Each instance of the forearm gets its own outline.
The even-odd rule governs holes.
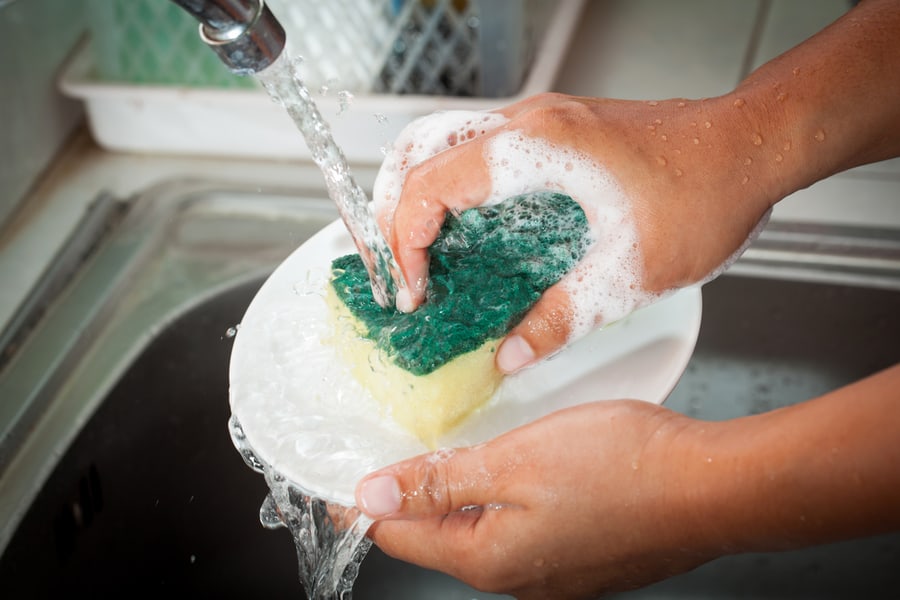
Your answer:
[[[900,155],[900,3],[895,0],[867,0],[815,36],[756,70],[732,93],[733,105],[742,105],[748,134],[758,143],[749,176],[770,182],[772,202],[842,170]]]
[[[698,424],[687,469],[692,486],[684,497],[706,544],[725,553],[787,549],[886,532],[900,529],[900,423],[900,364],[890,369],[808,402],[767,413],[718,424]]]

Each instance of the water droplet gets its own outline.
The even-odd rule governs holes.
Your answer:
[[[338,115],[340,115],[347,111],[354,97],[352,93],[346,90],[344,90],[338,93],[339,107]]]
[[[734,100],[733,105],[736,108],[741,108],[745,105],[745,101],[741,98],[736,98],[738,99]]]
[[[681,169],[677,168],[674,170],[674,174],[678,177],[680,177],[683,175],[683,171]]]
[[[545,562],[545,558],[536,558],[533,562],[534,566],[536,567],[540,567],[544,566]]]
[[[640,467],[640,465],[638,461],[637,460],[633,460],[631,464],[632,469],[634,470],[638,470]]]
[[[659,125],[663,124],[662,123],[661,119],[655,119],[654,122],[654,124]]]
[[[677,107],[679,108],[683,108],[686,106],[686,102],[682,101],[680,101],[677,103]]]
[[[699,145],[700,141],[699,138],[696,137],[692,140],[695,145]]]
[[[711,128],[712,125],[710,121],[705,121],[704,123],[704,127],[708,129]]]
[[[656,128],[655,125],[654,125],[650,124],[652,125],[647,125],[647,129],[652,132],[655,132]]]
[[[662,141],[668,141],[668,136],[665,134],[664,133],[661,137]]]
[[[763,144],[763,140],[762,136],[758,133],[756,133],[753,138],[752,141],[755,146],[759,146]]]
[[[820,129],[815,133],[814,138],[817,142],[824,142],[826,135],[824,131],[825,130]]]
[[[798,67],[794,67],[792,70],[793,75],[797,76],[800,72],[802,70]]]
[[[647,104],[650,106],[657,106],[658,104],[658,102],[654,100],[652,100],[647,102]]]
[[[228,328],[225,333],[226,337],[231,338],[235,337],[240,328],[240,327],[239,323],[238,325],[231,327]]]
[[[790,150],[792,146],[792,144],[790,141],[786,141],[783,146],[783,149],[785,152]]]
[[[663,156],[658,156],[656,160],[659,165],[663,166],[667,165],[667,159]]]
[[[777,101],[782,102],[787,98],[787,94],[783,92],[782,92],[778,94],[776,98]]]
[[[751,165],[752,163],[753,162],[751,157],[746,157],[743,162],[744,165],[747,166]]]
[[[781,153],[776,153],[775,156],[775,162],[780,163],[782,162],[784,157],[783,156]]]
[[[741,182],[743,184],[747,184],[749,181],[749,176],[745,174]]]

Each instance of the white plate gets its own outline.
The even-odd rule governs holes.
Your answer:
[[[263,285],[246,312],[236,336],[230,364],[230,399],[232,411],[242,427],[248,442],[260,459],[309,493],[346,505],[353,505],[355,485],[366,473],[430,450],[380,412],[377,403],[354,380],[333,346],[321,342],[330,336],[330,321],[323,295],[333,258],[356,251],[342,222],[336,220],[287,257]],[[630,398],[661,404],[679,379],[694,349],[701,318],[701,296],[699,288],[688,288],[641,310],[605,329],[594,331],[548,361],[506,379],[491,402],[440,441],[446,447],[476,444],[562,408],[596,400]]]

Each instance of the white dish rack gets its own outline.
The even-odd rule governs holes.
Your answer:
[[[308,159],[310,155],[305,143],[284,109],[273,102],[263,89],[215,89],[108,82],[97,78],[88,44],[81,44],[61,74],[60,89],[67,95],[84,101],[91,131],[98,144],[110,150],[139,153],[220,156],[278,159]],[[585,0],[558,0],[536,42],[533,58],[517,94],[498,98],[357,93],[349,101],[333,92],[323,96],[314,95],[318,107],[330,125],[335,139],[351,162],[377,164],[382,161],[385,149],[407,123],[420,116],[441,110],[483,110],[507,105],[526,97],[551,89],[563,60]]]

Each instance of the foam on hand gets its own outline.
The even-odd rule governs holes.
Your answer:
[[[485,148],[484,159],[491,177],[491,191],[483,205],[492,205],[514,196],[544,190],[563,192],[580,204],[588,217],[594,244],[579,264],[561,280],[572,302],[573,311],[569,341],[574,341],[600,325],[618,320],[661,296],[644,291],[642,284],[642,258],[639,248],[636,224],[627,197],[609,171],[591,157],[574,149],[529,136],[517,130],[495,131],[510,121],[500,113],[461,111],[448,111],[425,116],[411,123],[399,136],[376,179],[374,200],[377,212],[389,218],[396,208],[406,175],[410,169],[427,158],[461,143],[493,133]]]

